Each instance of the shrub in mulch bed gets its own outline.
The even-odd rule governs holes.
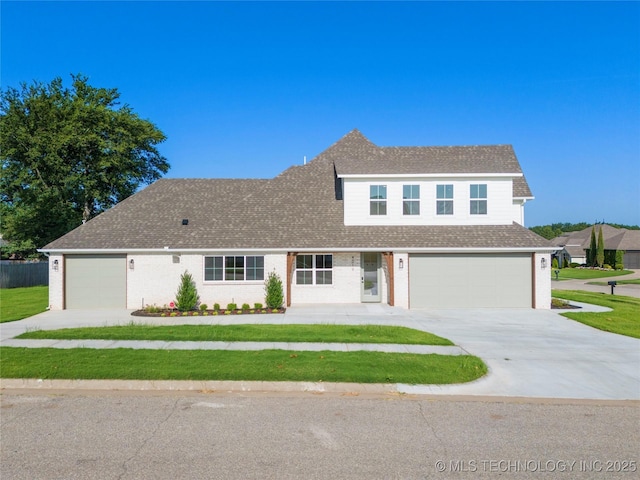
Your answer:
[[[560,299],[554,298],[552,298],[551,305],[551,309],[578,309],[582,308],[582,307],[570,304],[568,301]]]
[[[213,310],[198,310],[183,312],[173,309],[174,310],[169,309],[150,312],[144,309],[135,311],[131,313],[132,316],[151,317],[194,317],[219,316],[242,315],[253,315],[276,314],[281,314],[285,312],[285,308],[272,309],[266,308],[254,309],[245,310],[239,309],[231,310],[221,309],[217,311]]]

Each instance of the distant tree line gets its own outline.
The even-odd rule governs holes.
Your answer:
[[[629,225],[610,223],[603,221],[602,222],[588,223],[584,222],[572,224],[573,223],[555,223],[548,225],[530,227],[530,230],[539,235],[549,240],[557,237],[565,233],[583,230],[593,225],[599,225],[607,223],[609,225],[616,228],[624,228],[630,230],[640,230],[640,226],[636,225]]]

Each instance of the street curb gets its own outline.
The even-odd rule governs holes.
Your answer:
[[[0,386],[0,393],[19,394],[83,395],[88,394],[175,394],[193,395],[204,394],[218,394],[225,395],[250,394],[274,396],[303,394],[371,398],[392,397],[419,400],[443,401],[537,404],[572,405],[625,406],[640,407],[640,400],[540,397],[460,393],[448,393],[433,391],[403,391],[403,384],[367,384],[345,383],[301,382],[220,381],[170,381],[108,380],[55,380],[33,379],[2,379]]]
[[[395,394],[399,392],[396,384],[373,384],[318,382],[278,382],[256,381],[189,381],[167,380],[96,380],[36,379],[1,379],[0,389],[68,390],[108,390],[131,391],[178,391],[211,392],[277,392],[365,394]]]

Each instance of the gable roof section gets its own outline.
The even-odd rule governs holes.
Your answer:
[[[513,174],[513,196],[517,198],[533,198],[532,194],[511,145],[464,146],[410,147],[379,147],[373,144],[358,131],[354,130],[344,137],[336,151],[339,156],[335,161],[335,166],[338,176],[359,175],[377,175],[462,174]]]
[[[621,236],[622,238],[615,237],[619,240],[615,246],[616,249],[626,251],[640,251],[640,230],[626,230],[626,228]],[[606,240],[605,242],[605,248],[606,246]],[[609,248],[613,248],[613,246]]]
[[[304,166],[293,166],[271,180],[246,179],[242,180],[210,179],[162,179],[43,248],[44,251],[72,250],[160,250],[167,246],[171,249],[242,250],[265,249],[333,251],[341,249],[505,249],[551,249],[549,242],[520,225],[480,226],[345,226],[343,220],[343,202],[335,192],[337,163],[346,158],[369,163],[373,157],[381,162],[390,154],[370,142],[355,129]],[[182,219],[189,219],[188,225],[182,225]]]

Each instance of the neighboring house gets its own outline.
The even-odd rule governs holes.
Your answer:
[[[615,268],[615,259],[617,251],[624,251],[623,262],[624,268],[631,269],[640,269],[640,230],[631,230],[613,227],[606,224],[595,225],[596,240],[602,227],[605,255],[605,262]],[[560,248],[556,254],[561,263],[565,258],[571,263],[586,264],[587,255],[591,242],[592,226],[579,231],[566,233],[551,240],[552,244]]]
[[[50,255],[50,308],[138,308],[150,304],[165,305],[174,299],[181,273],[187,270],[194,276],[202,303],[264,303],[264,280],[272,270],[282,278],[287,304],[381,302],[406,308],[495,307],[550,308],[550,255],[555,249],[548,241],[523,227],[525,202],[533,198],[511,146],[429,147],[377,147],[355,129],[307,164],[289,168],[273,179],[162,179],[41,249]]]

